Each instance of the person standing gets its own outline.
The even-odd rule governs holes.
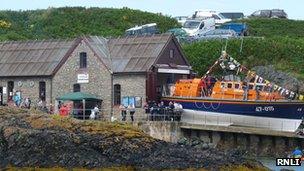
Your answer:
[[[95,118],[94,119],[100,118],[99,114],[99,110],[98,105],[95,105],[94,109],[93,110],[95,114]]]
[[[0,91],[0,106],[4,105],[3,104],[2,100],[3,96],[2,98],[2,93]]]
[[[126,121],[126,107],[124,105],[120,105],[119,109],[121,110],[122,120],[122,121]]]
[[[24,103],[26,108],[29,109],[30,109],[31,105],[31,101],[29,97],[26,97]]]
[[[130,113],[130,117],[132,122],[134,121],[135,107],[133,103],[131,103],[130,105],[129,103],[128,109]]]
[[[20,96],[16,93],[15,94],[13,97],[13,101],[14,100],[16,106],[19,107],[21,100]]]

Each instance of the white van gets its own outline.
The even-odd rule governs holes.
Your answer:
[[[197,20],[186,20],[182,28],[182,29],[186,31],[189,36],[193,36],[204,33],[208,31],[216,29],[215,28],[215,20],[212,18],[207,18],[209,19]]]
[[[214,11],[204,11],[198,10],[197,12],[196,10],[192,17],[193,19],[197,19],[199,18],[203,19],[208,18],[214,18],[215,20],[216,27],[217,26],[219,26],[224,23],[232,21],[230,20],[232,19],[225,18],[221,13]]]
[[[150,23],[148,24],[143,25],[139,26],[136,26],[126,30],[125,33],[126,36],[139,35],[147,35],[158,34],[159,32],[158,27],[157,29],[157,24],[155,23]]]

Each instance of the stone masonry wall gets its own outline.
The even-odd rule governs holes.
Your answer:
[[[111,74],[94,53],[86,44],[82,41],[76,48],[68,59],[55,75],[53,78],[53,101],[55,98],[70,92],[73,92],[73,85],[77,83],[77,75],[83,73],[89,74],[89,83],[84,83],[80,84],[81,92],[89,93],[100,97],[103,101],[102,105],[103,113],[108,115],[111,111]],[[80,69],[80,59],[79,55],[82,51],[87,53],[87,69]]]
[[[122,85],[121,86],[121,98],[125,97],[126,96],[138,96],[142,98],[142,107],[140,108],[136,108],[135,119],[144,118],[146,117],[144,111],[143,106],[146,100],[146,75],[144,74],[136,74],[138,75],[132,74],[122,74],[118,75],[114,75],[113,84],[113,85],[118,84]],[[114,113],[115,117],[121,119],[119,108],[119,106],[114,106]],[[129,113],[127,115],[127,119],[130,120]]]
[[[39,82],[41,81],[45,81],[46,85],[46,99],[47,107],[51,102],[51,78],[39,77],[15,77],[13,78],[0,78],[0,87],[8,87],[8,81],[14,81],[14,91],[20,91],[21,93],[22,98],[24,98],[28,97],[31,99],[32,103],[33,104],[39,101]],[[7,99],[8,97],[8,93],[10,92],[6,92],[6,95],[4,95],[4,99]],[[18,84],[19,80],[21,84],[19,86]],[[32,85],[29,83],[33,82],[34,84]]]

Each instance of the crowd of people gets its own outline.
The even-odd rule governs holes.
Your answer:
[[[29,97],[22,97],[20,91],[16,91],[10,96],[9,97],[6,105],[8,106],[21,108],[28,109],[32,109],[32,108],[40,110],[47,113],[51,113],[51,115],[54,111],[54,109],[51,103],[48,107],[46,104],[46,102],[41,99],[35,100],[34,101]],[[2,105],[4,105],[3,103]]]
[[[149,116],[148,115],[148,120],[153,121],[158,121],[162,120],[171,121],[180,121],[183,108],[181,104],[174,102],[170,101],[167,106],[162,100],[160,103],[157,103],[153,101],[154,102],[149,102],[144,106],[145,110],[145,111]]]
[[[16,94],[15,92],[12,98],[9,102],[9,104],[14,106],[17,107],[30,109],[31,107],[32,102],[30,98],[28,97],[27,97],[23,99],[17,91]]]
[[[170,102],[166,104],[162,101],[158,103],[154,101],[150,101],[144,105],[145,112],[147,113],[147,120],[152,121],[180,121],[181,117],[182,110],[183,108],[181,104],[174,102]],[[46,102],[41,99],[37,101],[31,102],[33,101],[29,97],[21,98],[20,93],[19,95],[17,91],[12,97],[9,104],[10,105],[17,107],[30,109],[32,108],[36,109],[52,114],[54,113],[54,108],[52,104],[49,105],[49,108],[47,107]],[[83,109],[81,102],[80,104],[72,109],[70,109],[73,107],[66,104],[64,104],[59,101],[58,106],[58,111],[61,116],[68,116],[72,110],[73,112],[73,116],[81,119],[85,117],[85,119],[94,119],[98,118],[100,114],[99,109],[97,105],[92,109],[88,109],[90,111],[85,111],[85,115]],[[134,103],[130,103],[129,105],[125,105],[121,104],[119,107],[121,114],[121,121],[126,121],[128,113],[132,122],[134,121],[134,116],[136,112]]]
[[[147,120],[152,121],[165,121],[163,120],[170,121],[180,121],[181,117],[182,110],[183,108],[181,104],[174,102],[169,102],[166,106],[164,102],[157,103],[153,101],[149,102],[144,105],[145,112],[147,115]],[[129,106],[121,104],[119,108],[121,112],[121,120],[126,122],[127,118],[127,114],[129,113],[130,118],[132,122],[134,121],[135,107],[132,103],[128,105]]]

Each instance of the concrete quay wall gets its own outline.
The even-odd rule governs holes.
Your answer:
[[[279,133],[267,135],[262,135],[261,133],[257,133],[257,130],[251,133],[247,131],[241,132],[243,131],[234,132],[233,128],[230,133],[228,130],[222,131],[219,128],[211,130],[212,126],[209,127],[205,125],[199,129],[196,127],[186,126],[182,123],[178,122],[147,121],[143,122],[138,122],[132,123],[146,133],[155,138],[169,142],[175,143],[179,142],[183,139],[185,139],[189,142],[199,139],[203,143],[223,150],[227,150],[235,148],[247,150],[252,156],[285,157],[290,154],[297,147],[304,148],[304,139],[284,133],[280,134]]]

